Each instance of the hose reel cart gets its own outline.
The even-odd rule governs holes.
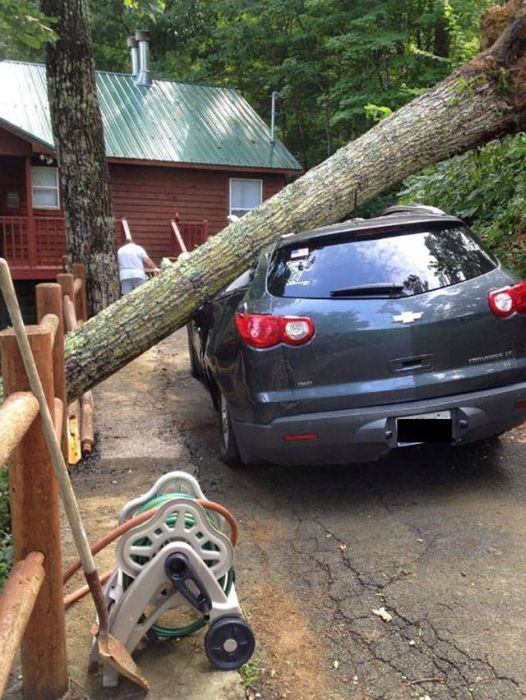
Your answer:
[[[151,642],[164,637],[182,637],[208,626],[204,642],[207,657],[213,666],[222,670],[237,669],[249,660],[255,649],[254,634],[242,615],[234,584],[233,558],[237,534],[236,522],[226,508],[206,499],[196,479],[185,472],[175,471],[162,476],[147,493],[129,502],[122,510],[119,517],[119,527],[131,527],[119,540],[116,550],[117,568],[106,585],[105,598],[109,616],[110,631],[132,654],[144,637]],[[161,620],[167,612],[189,606],[199,614],[197,618],[182,626],[169,626]],[[106,664],[103,670],[103,686],[112,687],[118,684],[118,672]]]

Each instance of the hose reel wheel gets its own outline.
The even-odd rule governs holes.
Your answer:
[[[167,543],[177,541],[186,542],[195,550],[211,570],[217,581],[231,569],[233,562],[233,547],[228,537],[211,525],[204,509],[198,504],[185,498],[171,499],[159,508],[154,517],[129,531],[119,542],[116,552],[118,565],[122,571],[132,578],[136,578],[141,571]]]
[[[242,617],[226,616],[214,620],[209,626],[205,639],[205,650],[210,663],[215,667],[221,670],[229,670],[238,669],[250,659],[255,649],[255,638],[250,626]]]

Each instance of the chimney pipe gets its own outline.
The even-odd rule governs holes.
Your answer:
[[[127,42],[128,48],[129,46],[131,57],[132,71],[132,75],[135,79],[139,72],[139,58],[138,51],[137,42],[133,36],[129,36]]]
[[[149,69],[149,45],[150,35],[148,31],[136,31],[135,35],[135,39],[138,45],[139,61],[139,71],[136,80],[136,85],[147,86],[151,85],[151,77]]]

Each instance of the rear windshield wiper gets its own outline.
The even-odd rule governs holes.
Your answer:
[[[357,285],[349,287],[332,290],[329,295],[332,297],[349,297],[372,296],[387,296],[389,297],[399,295],[404,290],[404,286],[400,285],[385,283],[375,283],[377,284],[361,285]]]

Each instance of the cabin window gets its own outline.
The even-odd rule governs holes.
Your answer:
[[[250,211],[262,203],[262,180],[250,179],[230,179],[230,214],[239,217]]]
[[[53,209],[55,210],[60,208],[58,169],[54,167],[33,166],[32,169],[32,196],[34,209]]]

